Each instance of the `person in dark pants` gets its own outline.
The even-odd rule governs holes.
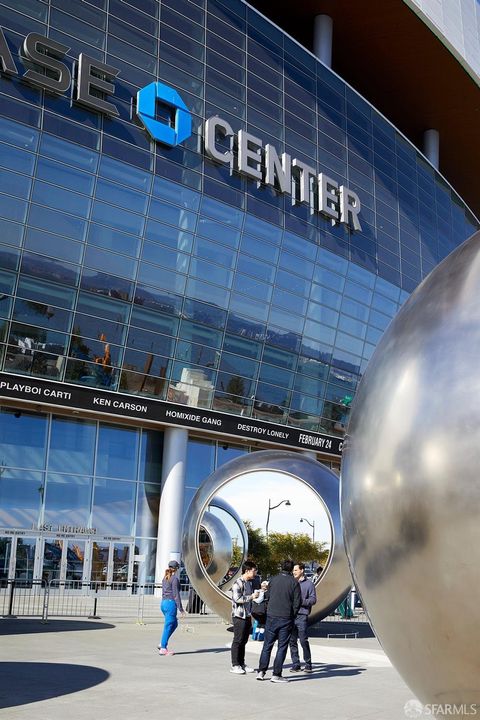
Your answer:
[[[232,585],[232,613],[233,631],[234,635],[231,647],[231,667],[230,672],[237,674],[242,674],[254,672],[254,669],[249,667],[245,664],[245,649],[251,630],[252,625],[251,616],[251,610],[252,600],[258,596],[259,590],[252,590],[252,583],[257,573],[257,567],[255,563],[251,561],[245,561],[242,566],[242,576]]]
[[[303,653],[304,667],[304,673],[312,673],[311,652],[307,634],[308,618],[312,607],[316,602],[316,592],[314,583],[306,578],[304,572],[306,566],[302,563],[296,563],[293,569],[293,575],[299,584],[302,598],[302,604],[295,619],[289,645],[292,662],[292,666],[289,672],[300,672],[301,668],[298,647],[298,641],[300,641]]]
[[[292,575],[294,564],[291,560],[287,560],[282,563],[281,572],[271,579],[266,593],[267,607],[267,615],[264,638],[264,644],[260,658],[257,679],[264,681],[274,643],[278,641],[277,653],[274,660],[272,682],[281,683],[288,682],[288,679],[282,676],[282,671],[295,618],[301,605],[301,594],[299,585]]]

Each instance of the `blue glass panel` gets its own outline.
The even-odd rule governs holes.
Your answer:
[[[101,270],[107,268],[112,273],[132,280],[135,278],[137,267],[137,262],[130,258],[124,257],[116,253],[111,253],[107,251],[93,247],[87,247],[85,254],[84,262],[85,266]]]
[[[142,259],[148,262],[151,262],[176,271],[184,273],[188,272],[189,257],[188,255],[164,248],[154,243],[144,242],[142,250]]]
[[[233,289],[234,291],[242,293],[251,297],[257,300],[261,300],[265,302],[270,302],[272,291],[272,286],[268,284],[254,280],[253,278],[237,273],[234,280]]]
[[[255,318],[256,320],[266,322],[268,315],[269,306],[264,303],[251,299],[243,295],[233,295],[230,304],[230,311],[235,312]]]
[[[197,238],[195,242],[194,253],[197,256],[208,260],[212,260],[217,263],[233,269],[236,259],[236,252],[205,239]]]
[[[4,143],[0,143],[0,165],[11,171],[13,170],[30,175],[32,174],[34,165],[35,157],[33,153],[23,151],[23,150],[16,149]]]
[[[56,525],[61,524],[66,524],[83,527],[90,527],[92,486],[92,478],[78,475],[60,474],[49,472],[47,476],[45,499],[44,522]],[[71,466],[70,453],[64,452],[66,462],[65,466],[59,469],[68,473],[67,467]],[[77,448],[73,448],[73,457],[78,458]],[[77,471],[76,465],[70,472]]]
[[[33,303],[30,301],[17,298],[15,302],[15,308],[12,316],[14,320],[27,324],[31,324],[48,327],[51,330],[69,331],[71,324],[71,312],[57,308],[50,304],[40,303]]]
[[[37,180],[35,183],[32,196],[32,201],[58,210],[62,210],[87,219],[90,210],[91,204],[90,198],[76,193],[71,190],[62,189]]]
[[[23,225],[16,223],[11,222],[6,220],[0,219],[0,236],[3,244],[13,245],[14,246],[19,247],[21,244],[23,236]]]
[[[82,273],[81,288],[88,291],[124,300],[128,300],[132,298],[133,294],[133,284],[126,279],[97,271],[85,268]]]
[[[192,258],[190,266],[190,275],[206,280],[222,286],[222,287],[231,288],[233,275],[231,271],[223,267],[196,258]]]
[[[83,292],[80,292],[78,297],[77,310],[84,313],[102,318],[107,318],[112,320],[116,323],[123,323],[127,321],[130,309],[128,304],[119,299],[114,299],[110,297],[104,297]]]
[[[25,528],[38,527],[44,487],[44,473],[34,472],[27,470],[7,470],[2,475],[2,481],[0,485],[0,522],[2,526],[13,528]],[[17,545],[17,560],[22,551],[22,545],[28,545],[28,538],[19,538]],[[26,577],[31,580],[32,574],[31,569]]]
[[[78,192],[90,195],[93,190],[95,177],[93,175],[46,158],[39,157],[37,164],[36,175],[37,179],[46,181],[69,189],[73,188]]]
[[[256,260],[245,256],[239,257],[237,265],[237,271],[251,275],[272,284],[275,273],[275,267],[269,266],[264,263],[260,260]]]
[[[45,208],[38,205],[32,205],[30,210],[29,219],[29,224],[35,227],[49,231],[53,230],[57,233],[74,239],[83,241],[85,239],[86,225],[86,221],[53,209]],[[51,195],[55,194],[51,189]]]
[[[189,279],[187,282],[186,294],[190,297],[196,299],[214,303],[221,307],[227,307],[230,293],[229,291],[219,287],[214,286],[196,279]]]
[[[42,470],[45,465],[45,458],[47,423],[47,416],[39,413],[22,412],[21,413],[3,408],[0,411],[0,444],[2,448],[2,466],[8,467],[28,468]],[[19,527],[24,527],[24,523],[20,523]]]
[[[194,213],[159,200],[152,199],[150,207],[149,214],[151,217],[172,225],[177,226],[186,231],[191,231],[195,230],[197,219],[197,215]]]
[[[73,264],[56,259],[38,255],[34,253],[25,251],[22,258],[21,268],[21,272],[30,275],[70,285],[76,285],[78,282],[79,268]]]
[[[157,222],[152,220],[148,220],[145,235],[147,239],[166,246],[186,252],[190,252],[193,242],[193,235],[179,230],[177,228]]]
[[[244,213],[230,206],[213,199],[207,197],[203,197],[201,205],[201,214],[216,219],[225,224],[235,228],[241,228],[243,223]]]
[[[257,239],[247,235],[244,235],[241,244],[241,250],[256,257],[260,258],[265,261],[273,264],[277,262],[279,254],[279,248],[269,244],[263,240]]]
[[[104,223],[125,232],[141,235],[144,227],[145,218],[140,215],[136,215],[132,213],[96,200],[92,212],[92,220],[97,222]]]
[[[187,456],[185,485],[191,487],[199,487],[207,475],[211,473],[214,469],[215,451],[215,443],[212,441],[202,441],[189,439],[187,447]]]
[[[53,416],[52,420],[50,438],[50,445],[48,461],[48,470],[54,471],[88,475],[93,472],[95,449],[96,423],[89,421],[67,419]]]
[[[20,276],[18,281],[17,296],[40,303],[44,302],[46,297],[55,306],[72,309],[76,296],[76,291],[70,288],[37,279]]]
[[[89,227],[87,240],[89,244],[135,257],[139,255],[141,243],[141,238],[133,235],[126,234],[108,227],[91,223]]]
[[[7,195],[0,195],[0,215],[6,219],[12,220],[18,222],[24,222],[26,216],[27,204],[25,201],[17,199]]]
[[[240,231],[236,229],[226,226],[225,224],[216,222],[207,218],[200,217],[198,223],[197,231],[199,235],[210,238],[230,247],[235,248],[237,247],[240,239]],[[218,249],[222,252],[222,248]]]
[[[120,206],[127,210],[139,213],[145,213],[148,201],[148,196],[144,193],[138,193],[130,188],[125,188],[120,185],[98,178],[96,188],[96,198],[100,200]]]
[[[34,108],[34,107],[23,102],[19,102],[10,97],[7,102],[2,102],[2,115],[14,120],[37,128],[40,124],[40,109]]]
[[[134,507],[136,488],[136,483],[109,479],[101,479],[97,477],[95,481],[92,519],[92,523],[98,532],[114,535],[131,535],[133,531]]]
[[[97,167],[99,155],[98,153],[89,149],[47,134],[43,134],[40,146],[40,154],[54,159],[59,161],[90,172],[95,172]]]
[[[126,165],[125,163],[104,155],[100,162],[99,175],[103,177],[134,188],[140,191],[149,192],[151,187],[152,179],[152,175],[149,173],[134,167]]]
[[[139,267],[138,276],[138,282],[145,283],[166,290],[179,293],[183,293],[185,288],[186,277],[155,265],[152,265],[142,262]]]
[[[30,127],[18,123],[2,117],[0,120],[0,133],[3,141],[9,143],[25,150],[35,151],[37,149],[39,137],[39,132]]]

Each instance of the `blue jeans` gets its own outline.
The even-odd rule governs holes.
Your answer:
[[[171,636],[178,626],[177,613],[177,607],[176,602],[172,599],[161,600],[160,608],[165,617],[165,622],[162,636],[160,644],[161,648],[167,648],[168,642]]]
[[[306,666],[311,667],[311,652],[308,640],[307,628],[308,626],[308,616],[305,614],[298,614],[295,619],[289,645],[292,662],[294,667],[298,667],[300,665],[300,661],[298,649],[298,642],[299,640],[303,651],[303,658]]]
[[[269,616],[267,615],[264,638],[264,643],[259,663],[259,671],[266,671],[270,662],[270,657],[275,641],[279,641],[273,667],[273,675],[281,676],[284,663],[288,647],[294,619]]]

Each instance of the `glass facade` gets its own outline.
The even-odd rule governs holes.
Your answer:
[[[2,27],[20,75],[1,77],[1,161],[6,169],[0,190],[2,367],[5,371],[167,400],[342,435],[356,385],[380,335],[405,298],[429,270],[478,227],[458,197],[428,163],[387,121],[325,66],[242,2],[111,2],[79,7],[77,2],[1,2]],[[242,128],[348,185],[361,197],[361,232],[336,225],[271,189],[235,175],[199,153],[201,121],[215,113],[228,120],[235,132]],[[19,53],[22,37],[33,30],[71,47],[64,61],[70,67],[80,51],[120,69],[113,98],[120,115],[112,120],[28,85],[20,78],[26,64]],[[157,79],[176,88],[193,114],[193,135],[179,147],[168,148],[150,139],[131,109],[135,91]]]
[[[0,73],[0,372],[26,380],[46,379],[58,384],[158,400],[343,437],[356,386],[383,331],[411,291],[438,262],[479,228],[477,220],[446,181],[387,120],[332,71],[242,0],[0,0],[0,23],[15,69]],[[55,540],[44,546],[42,557],[54,573],[62,561],[69,578],[82,576],[88,564],[98,579],[132,578],[135,556],[147,557],[143,578],[153,577],[160,488],[162,432],[75,418],[5,409],[0,414],[1,450],[0,527],[32,529],[57,525],[84,527],[122,540]],[[331,222],[293,195],[280,193],[262,181],[251,181],[206,156],[200,131],[205,120],[217,114],[236,132],[244,130],[351,188],[359,196],[361,231]],[[61,61],[75,78],[80,53],[120,70],[108,99],[119,112],[111,117],[75,103],[73,90],[55,94],[28,83],[23,76],[33,66],[20,49],[27,34],[36,33],[69,47]],[[177,90],[192,115],[192,136],[174,148],[152,140],[136,113],[136,91],[157,80]],[[200,438],[190,438],[185,485],[185,506],[202,480],[218,465],[248,449]],[[32,538],[22,537],[15,553],[28,577],[32,571]],[[12,556],[10,538],[0,538],[3,573]],[[157,106],[158,115],[168,122],[170,110]],[[44,71],[43,78],[58,78],[58,72]]]

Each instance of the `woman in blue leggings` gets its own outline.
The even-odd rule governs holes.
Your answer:
[[[173,651],[168,649],[168,641],[178,625],[177,614],[178,609],[183,616],[185,613],[182,606],[180,595],[180,583],[176,573],[179,568],[179,563],[175,561],[171,561],[165,573],[162,583],[162,599],[160,608],[165,617],[165,622],[162,636],[159,648],[159,655],[174,655]]]

